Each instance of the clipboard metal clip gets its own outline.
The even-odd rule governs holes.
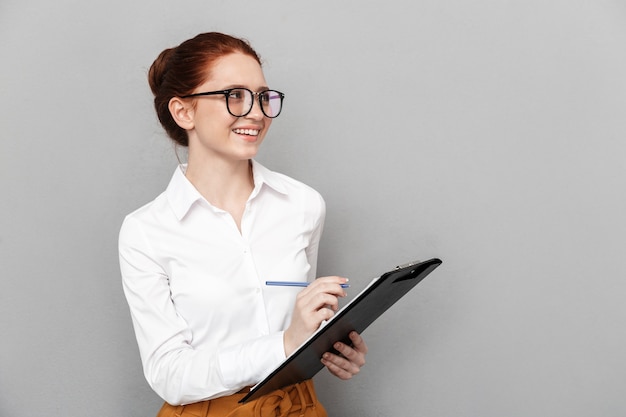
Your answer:
[[[397,266],[396,267],[395,269],[398,270],[412,266],[421,263],[421,261],[417,260],[416,261],[408,262],[408,263]]]

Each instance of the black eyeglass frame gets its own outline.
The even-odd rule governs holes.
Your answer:
[[[237,87],[228,89],[206,92],[195,93],[182,96],[181,98],[189,98],[203,96],[220,95],[224,95],[226,102],[227,111],[234,117],[243,117],[249,114],[252,110],[254,103],[254,97],[256,96],[261,110],[264,115],[269,118],[275,118],[279,116],[282,111],[283,102],[285,94],[279,91],[269,89],[257,92],[254,92],[247,88],[243,87]],[[243,114],[239,115],[233,114],[229,105],[229,95],[234,90],[247,90],[253,97],[249,110]],[[268,92],[277,93],[280,98],[280,108],[277,114],[271,116],[266,113],[261,102],[261,94]]]

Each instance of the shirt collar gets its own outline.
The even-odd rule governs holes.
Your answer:
[[[255,184],[254,189],[250,197],[250,200],[254,198],[260,191],[264,184],[282,194],[287,194],[287,190],[281,178],[281,175],[268,169],[256,161],[252,159],[252,165],[254,184]]]
[[[188,179],[184,175],[188,164],[180,164],[175,171],[166,190],[166,196],[173,211],[178,220],[182,220],[196,202],[204,200],[202,196]],[[256,161],[252,160],[252,165],[254,184],[254,188],[249,198],[250,201],[257,196],[263,187],[265,185],[282,194],[287,194],[287,190],[283,183],[279,174],[268,169]]]
[[[186,177],[185,175],[187,164],[180,164],[176,169],[166,190],[166,196],[173,211],[178,220],[182,220],[194,203],[201,200],[202,196]]]

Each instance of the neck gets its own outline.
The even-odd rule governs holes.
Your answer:
[[[198,191],[213,205],[225,210],[230,211],[245,204],[254,186],[252,171],[251,161],[247,160],[237,161],[227,161],[217,158],[211,161],[204,161],[202,162],[190,160],[185,175]]]

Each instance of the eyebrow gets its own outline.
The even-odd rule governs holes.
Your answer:
[[[254,92],[256,92],[268,90],[271,88],[267,86],[261,86],[259,87],[255,90],[245,85],[239,84],[232,84],[222,89],[225,90],[235,88],[244,88],[252,90]]]

